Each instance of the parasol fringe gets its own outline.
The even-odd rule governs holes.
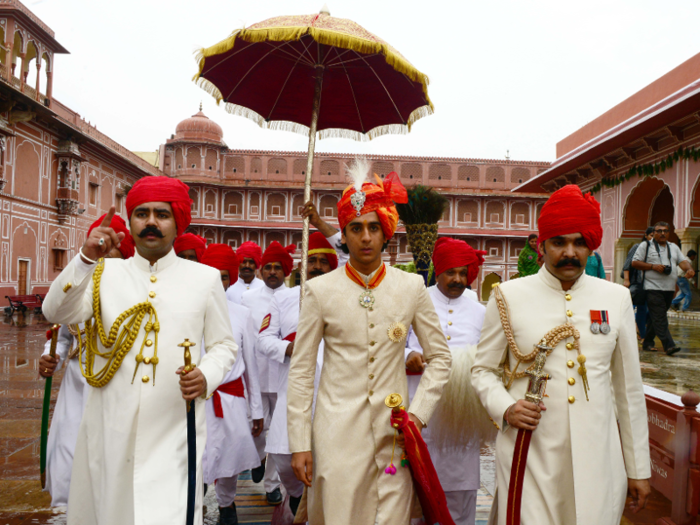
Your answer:
[[[408,134],[413,124],[418,120],[433,113],[433,107],[426,105],[413,111],[410,116],[406,125],[400,124],[393,124],[376,127],[366,133],[346,129],[336,128],[326,129],[318,132],[318,139],[337,138],[351,139],[361,142],[370,141],[378,137],[389,134]],[[303,135],[308,137],[309,127],[298,123],[287,121],[267,121],[258,113],[246,107],[225,102],[224,107],[227,112],[234,115],[244,117],[254,122],[260,127],[264,129],[287,131]],[[200,77],[195,80],[197,85],[213,97],[219,106],[224,98],[216,85],[204,78]]]
[[[197,81],[200,77],[205,66],[206,58],[228,52],[233,49],[237,38],[250,43],[269,41],[289,41],[298,40],[307,34],[313,37],[319,43],[344,49],[349,49],[364,54],[382,53],[387,63],[413,81],[418,82],[422,85],[424,94],[430,108],[435,109],[428,95],[429,78],[390,46],[385,43],[374,42],[335,31],[307,26],[300,27],[285,27],[261,29],[240,29],[235,31],[228,37],[212,46],[195,51],[195,59],[198,63],[199,69],[193,80]]]

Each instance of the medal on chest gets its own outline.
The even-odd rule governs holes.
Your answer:
[[[372,291],[375,288],[380,284],[386,275],[386,267],[384,264],[378,269],[373,277],[372,277],[367,284],[362,277],[350,264],[346,264],[345,269],[346,275],[354,282],[364,288],[364,290],[359,296],[359,303],[363,308],[372,309],[375,303],[375,298]]]
[[[600,328],[600,333],[604,335],[610,333],[611,329],[609,323],[609,316],[607,311],[601,311],[602,322]]]
[[[361,293],[359,297],[359,301],[361,306],[365,308],[369,308],[373,306],[375,302],[375,299],[370,289],[367,289]]]
[[[590,329],[593,334],[599,334],[600,332],[601,324],[602,320],[600,311],[590,310],[591,320],[591,324]]]

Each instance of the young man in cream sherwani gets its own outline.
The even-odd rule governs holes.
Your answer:
[[[588,256],[600,245],[603,233],[600,220],[600,206],[590,194],[583,196],[578,186],[568,185],[554,193],[543,207],[538,223],[540,251],[545,262],[539,273],[502,284],[491,295],[472,373],[472,382],[490,416],[502,427],[496,443],[497,492],[490,521],[502,525],[506,522],[509,485],[516,438],[520,429],[533,431],[524,472],[521,515],[522,524],[545,523],[553,525],[616,525],[620,523],[628,490],[632,497],[630,507],[636,512],[645,506],[649,491],[650,463],[646,409],[639,364],[634,315],[629,292],[625,287],[585,275],[584,270]],[[550,377],[546,385],[546,396],[538,406],[523,399],[528,387],[528,376],[521,373],[534,364],[535,347],[549,331],[560,326],[572,335],[553,345],[543,368]],[[508,319],[504,324],[499,316],[497,297],[502,296]],[[504,330],[509,324],[514,338],[509,345]]]
[[[194,400],[197,430],[197,469],[195,523],[202,524],[202,475],[201,460],[206,438],[205,397],[217,388],[235,360],[237,348],[232,335],[219,271],[176,257],[172,241],[189,226],[191,201],[185,183],[165,177],[145,177],[132,186],[125,202],[137,254],[129,260],[96,261],[124,239],[125,234],[109,228],[114,206],[101,226],[92,231],[78,254],[53,283],[43,305],[44,316],[52,322],[74,324],[91,319],[107,333],[97,339],[96,346],[87,350],[91,358],[85,375],[91,387],[79,433],[74,460],[68,507],[68,523],[78,525],[185,524],[187,495],[187,458],[186,403],[182,400]],[[187,338],[192,342],[206,341],[206,356],[192,349],[192,362],[198,366],[182,376],[184,365],[182,342]],[[136,306],[145,316],[139,324],[127,311]],[[107,334],[119,318],[115,332],[124,336],[113,339]],[[105,359],[96,353],[114,356],[114,361]]]
[[[407,402],[408,394],[404,361],[404,351],[408,329],[411,324],[423,348],[427,367],[413,401],[408,408],[409,416],[419,429],[428,423],[449,375],[450,355],[431,301],[421,278],[387,266],[382,262],[381,251],[396,229],[398,217],[393,201],[406,202],[406,193],[395,172],[377,185],[362,182],[367,172],[356,179],[358,186],[346,189],[338,206],[342,240],[351,256],[348,265],[307,282],[288,379],[288,421],[289,443],[295,475],[308,487],[308,516],[310,525],[407,525],[411,515],[414,491],[409,469],[400,468],[394,476],[384,473],[391,461],[394,433],[384,398],[398,392]],[[318,348],[322,340],[324,344],[323,368],[312,423],[312,408]]]
[[[467,287],[476,279],[486,252],[475,250],[464,241],[443,237],[437,240],[432,259],[438,282],[428,290],[453,357],[452,374],[448,387],[463,388],[453,385],[455,381],[469,381],[469,373],[483,324],[485,309],[469,292]],[[455,428],[455,422],[461,420],[463,415],[469,414],[474,419],[464,418],[463,425],[474,430],[471,436],[451,436],[450,440],[443,438],[437,442],[431,437],[434,425],[422,433],[446,497],[449,512],[456,525],[475,525],[477,494],[480,487],[480,441],[477,430],[486,427],[492,435],[493,427],[487,417],[474,417],[474,411],[467,408],[481,405],[473,389],[468,388],[466,393],[455,406],[445,407],[446,399],[440,403],[445,415],[449,414],[449,428]],[[412,330],[406,347],[406,364],[410,397],[414,396],[425,366],[422,347]],[[449,396],[449,402],[455,402],[453,398]],[[463,367],[462,373],[456,373]]]

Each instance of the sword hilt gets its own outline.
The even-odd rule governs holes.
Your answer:
[[[49,355],[54,358],[56,354],[57,345],[57,341],[58,331],[61,325],[57,324],[53,324],[50,329],[51,334],[50,341],[51,339]]]
[[[177,346],[179,347],[184,347],[184,359],[185,365],[181,373],[183,376],[196,368],[196,364],[192,364],[192,358],[190,348],[196,346],[196,343],[192,342],[187,338]]]

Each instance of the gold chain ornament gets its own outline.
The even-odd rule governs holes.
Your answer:
[[[146,314],[150,317],[144,327],[145,333],[139,353],[135,358],[137,364],[132,379],[132,384],[141,363],[153,365],[153,384],[155,384],[156,365],[160,362],[157,356],[159,324],[156,311],[152,304],[148,301],[139,303],[120,314],[114,322],[109,331],[109,337],[105,332],[101,316],[100,284],[104,266],[104,259],[100,259],[93,274],[93,304],[94,318],[85,323],[84,335],[86,339],[83,343],[83,332],[79,330],[77,334],[80,351],[79,360],[81,372],[90,386],[97,388],[104,387],[111,380],[135,342]],[[153,357],[143,357],[144,349],[150,332],[154,332]],[[98,371],[94,371],[95,355],[104,359],[108,362]],[[97,343],[98,336],[106,352],[100,352]]]
[[[523,354],[519,349],[515,341],[509,319],[509,310],[507,302],[499,286],[494,286],[494,294],[503,330],[507,340],[509,349],[515,357],[517,361],[514,371],[510,370],[509,361],[506,357],[504,364],[504,381],[506,385],[506,389],[510,389],[514,380],[523,377],[534,370],[536,365],[535,359],[540,351],[537,345],[530,354]],[[585,366],[586,358],[581,352],[580,345],[580,332],[571,324],[567,323],[551,329],[543,338],[541,342],[549,348],[546,355],[550,355],[557,344],[566,338],[573,338],[573,342],[567,343],[567,349],[571,350],[575,349],[577,353],[577,360],[579,364],[578,372],[582,379],[583,388],[587,401],[590,388],[587,377],[587,371]],[[533,362],[527,369],[517,372],[521,363],[529,363]]]

